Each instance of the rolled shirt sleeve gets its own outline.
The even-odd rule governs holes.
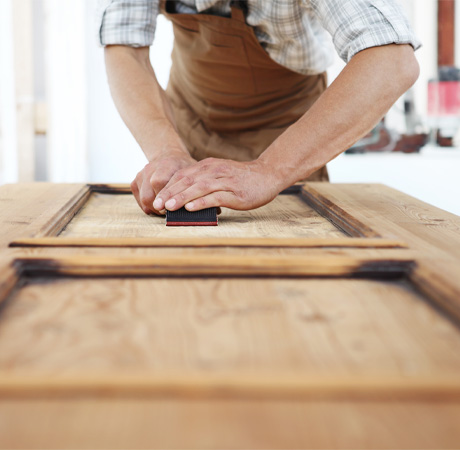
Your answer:
[[[411,44],[415,51],[422,45],[410,27],[409,22],[401,6],[394,0],[311,0],[311,5],[315,14],[322,25],[332,36],[334,45],[340,57],[347,63],[357,53],[365,49],[394,43],[399,44]]]
[[[142,47],[149,46],[153,43],[155,32],[160,0],[99,0],[97,13],[98,35],[99,42],[101,46],[112,45],[126,45],[134,47]]]

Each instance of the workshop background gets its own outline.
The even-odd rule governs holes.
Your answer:
[[[130,182],[147,161],[120,118],[111,99],[105,73],[103,51],[97,40],[97,0],[0,0],[0,183],[39,181],[64,182]],[[424,46],[416,53],[421,66],[421,75],[414,88],[399,100],[379,127],[345,154],[340,156],[329,165],[332,182],[383,183],[451,212],[460,215],[460,76],[456,66],[460,66],[460,25],[460,7],[455,0],[400,0]],[[155,43],[151,50],[151,59],[161,85],[165,87],[168,80],[173,39],[171,25],[161,16],[158,22]],[[340,72],[344,63],[338,58],[329,72],[329,83]]]

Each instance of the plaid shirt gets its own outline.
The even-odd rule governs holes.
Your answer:
[[[248,7],[247,22],[254,30],[259,41],[274,61],[294,71],[304,74],[317,74],[326,70],[333,62],[332,45],[341,57],[346,63],[358,52],[367,48],[393,43],[411,44],[416,50],[421,44],[412,31],[407,19],[397,0],[247,0]],[[151,45],[154,38],[160,0],[99,0],[98,23],[100,45],[115,44],[142,47]],[[176,7],[177,12],[194,14],[198,12],[226,16],[230,15],[230,0],[177,0]]]

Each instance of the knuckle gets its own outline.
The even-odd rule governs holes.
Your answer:
[[[179,202],[184,202],[186,199],[186,197],[184,193],[182,192],[180,193],[175,195],[174,199]]]
[[[145,205],[150,205],[152,202],[153,204],[154,196],[153,192],[149,192],[143,191],[140,194],[140,199],[141,203]]]
[[[182,181],[185,185],[189,187],[190,186],[194,184],[194,180],[191,176],[185,175],[184,175],[182,179]]]
[[[203,180],[197,183],[198,190],[199,189],[201,191],[209,191],[210,187],[210,182],[205,180]]]
[[[198,204],[200,208],[206,208],[208,204],[207,200],[204,198],[200,198],[196,200],[195,200]]]
[[[171,194],[169,190],[163,190],[161,193],[161,198],[164,200],[169,198],[170,196],[171,198]]]
[[[224,196],[225,195],[221,192],[219,192],[218,194],[217,192],[216,198],[219,203],[223,203],[225,199]]]
[[[200,165],[200,170],[202,171],[206,171],[210,169],[214,164],[214,158],[206,158],[199,163]]]
[[[167,177],[163,176],[156,176],[151,178],[150,183],[151,185],[154,189],[157,192],[163,188],[169,181]]]
[[[239,189],[235,190],[234,191],[236,197],[244,201],[248,199],[249,197],[249,195],[245,190]]]
[[[229,170],[228,165],[224,163],[219,163],[215,168],[215,173],[220,176],[224,176],[228,174],[229,172]]]

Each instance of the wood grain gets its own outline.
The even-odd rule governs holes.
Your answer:
[[[63,255],[56,259],[36,256],[15,259],[26,273],[42,273],[79,276],[222,276],[242,276],[250,277],[259,276],[298,277],[312,276],[335,277],[359,276],[378,277],[400,277],[410,272],[415,264],[413,259],[403,254],[391,259],[366,257],[340,256],[336,255],[332,258],[323,256],[293,255],[288,257],[251,255],[245,257],[215,253],[211,255],[175,255],[158,257],[152,256],[121,257],[115,258],[107,255],[87,256]]]
[[[407,244],[401,241],[385,239],[341,238],[218,238],[201,238],[197,237],[189,238],[92,238],[54,238],[34,238],[14,240],[10,243],[10,247],[113,247],[127,248],[158,247],[190,247],[194,248],[239,247],[280,248],[296,248],[300,249],[309,248],[391,248],[407,248]]]
[[[53,375],[104,375],[142,374],[168,377],[171,373],[244,376],[248,372],[262,377],[283,372],[295,376],[333,377],[340,386],[341,377],[375,377],[379,379],[404,376],[409,381],[418,377],[460,377],[460,334],[454,324],[440,314],[403,282],[327,279],[321,280],[241,279],[95,279],[39,278],[30,280],[10,298],[2,312],[0,323],[0,374],[28,376],[39,373]]]
[[[351,236],[358,237],[379,238],[379,234],[377,233],[366,224],[358,220],[352,215],[332,201],[327,197],[322,195],[309,184],[305,184],[301,190],[301,195],[304,201],[325,217],[333,224],[340,229]]]
[[[318,183],[308,184],[334,204],[343,209],[358,220],[366,224],[384,238],[398,238],[406,241],[410,249],[417,251],[417,265],[411,276],[415,283],[429,295],[434,304],[441,308],[454,318],[460,322],[460,298],[457,294],[460,290],[460,217],[442,210],[383,185],[334,185]]]
[[[141,399],[99,400],[76,398],[75,399],[20,401],[3,400],[0,404],[0,447],[11,449],[108,449],[208,449],[212,448],[251,449],[378,449],[387,448],[410,449],[437,449],[457,448],[460,440],[460,405],[451,403],[423,402],[364,402],[334,401],[325,402],[277,401],[172,401],[168,399],[147,401]]]
[[[2,303],[5,302],[10,294],[17,285],[19,281],[21,276],[20,271],[11,259],[3,258],[0,261],[0,308],[2,307]],[[0,313],[1,315],[1,308]]]
[[[460,332],[453,318],[460,318],[460,219],[384,186],[311,183],[304,190],[314,209],[301,201],[296,188],[264,208],[247,213],[225,210],[216,236],[208,230],[167,230],[162,219],[143,215],[125,185],[35,185],[0,187],[0,244],[4,247],[13,240],[45,246],[11,248],[3,252],[4,263],[0,265],[0,296],[7,297],[0,311],[0,448],[457,448],[460,441],[459,423]],[[378,269],[410,277],[393,280],[341,278],[353,274],[379,275]],[[12,289],[22,268],[27,269],[16,289]],[[390,243],[407,243],[407,248],[386,246]],[[84,241],[93,247],[78,247]]]
[[[458,278],[458,266],[453,268],[451,264],[438,261],[435,267],[425,262],[420,262],[416,270],[412,271],[410,275],[410,280],[417,289],[431,299],[454,319],[460,324],[460,284],[456,282],[456,275]]]
[[[297,195],[285,195],[278,197],[270,204],[252,211],[236,211],[225,208],[219,218],[219,227],[166,227],[164,217],[152,216],[145,215],[140,209],[132,195],[114,195],[95,192],[84,206],[59,236],[63,238],[125,238],[129,237],[146,238],[158,237],[169,238],[184,238],[188,237],[215,238],[231,237],[252,238],[256,237],[261,238],[280,237],[287,238],[343,238],[344,234],[302,201]]]
[[[79,184],[57,185],[50,183],[24,183],[13,185],[5,185],[0,187],[0,249],[6,248],[10,242],[16,238],[49,235],[55,228],[60,219],[67,217],[75,204],[88,189],[85,185]]]
[[[364,223],[384,238],[392,239],[396,238],[407,242],[410,248],[415,249],[425,258],[447,258],[455,262],[459,262],[460,248],[460,217],[442,210],[384,185],[364,184],[347,184],[309,183],[312,188],[320,194],[358,220]]]

